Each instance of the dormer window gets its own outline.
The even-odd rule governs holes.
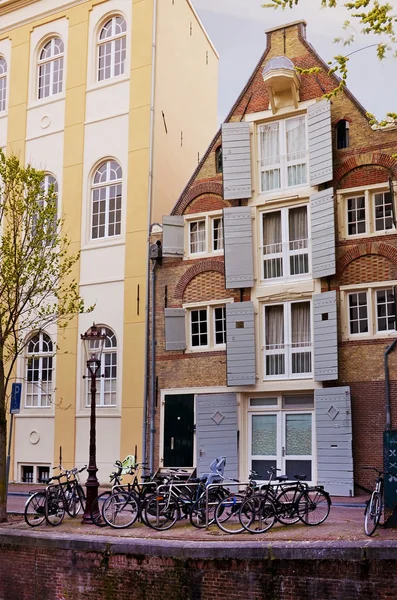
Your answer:
[[[291,60],[284,56],[279,56],[271,59],[267,62],[262,72],[262,76],[269,95],[273,114],[275,114],[280,107],[291,106],[298,107],[299,97],[300,77],[296,70]]]
[[[336,126],[336,143],[337,149],[344,149],[349,147],[349,122],[346,120],[340,120]]]

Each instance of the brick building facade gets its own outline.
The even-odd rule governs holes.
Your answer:
[[[227,474],[245,479],[252,467],[265,480],[270,465],[290,474],[304,472],[311,481],[324,484],[333,494],[350,495],[369,482],[362,465],[382,465],[382,438],[386,423],[384,351],[396,336],[395,286],[397,282],[397,243],[395,208],[397,126],[376,130],[370,126],[364,109],[347,89],[329,101],[323,98],[337,83],[305,37],[305,23],[301,21],[267,31],[267,46],[262,58],[169,216],[163,219],[163,262],[155,267],[155,370],[152,374],[152,404],[148,408],[148,430],[152,430],[153,461],[156,466],[196,466],[202,473],[216,455],[227,455]],[[397,427],[397,356],[389,354],[392,426]],[[322,67],[316,75],[297,75],[294,67]]]

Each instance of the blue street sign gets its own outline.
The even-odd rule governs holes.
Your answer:
[[[22,387],[22,383],[13,383],[12,386],[11,398],[10,409],[10,414],[18,414],[20,411],[21,397]]]

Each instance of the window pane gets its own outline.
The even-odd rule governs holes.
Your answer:
[[[280,168],[274,167],[272,165],[278,165],[281,159],[280,154],[279,127],[279,123],[275,122],[261,127],[260,132],[260,155],[261,171],[261,191],[268,191],[274,189],[278,189],[281,187]]]
[[[264,266],[264,279],[269,279],[283,276],[282,242],[281,211],[269,213],[263,213],[263,244]]]
[[[276,415],[252,415],[252,445],[251,452],[252,456],[262,456],[277,455],[277,419]]]
[[[266,375],[273,376],[285,374],[285,357],[284,334],[284,305],[277,305],[275,306],[269,306],[265,308],[265,327]]]
[[[393,290],[389,289],[390,290],[376,290],[376,301],[377,323],[377,331],[394,331],[396,326],[395,319],[395,302]]]
[[[215,325],[215,345],[222,344],[226,344],[226,307],[218,307],[214,309]]]
[[[295,275],[308,273],[309,269],[308,250],[308,235],[307,212],[307,206],[294,208],[289,210],[288,214],[290,265],[290,275]]]
[[[390,192],[380,193],[374,195],[375,203],[375,227],[376,231],[388,230],[394,227],[393,223],[392,202],[392,198]]]
[[[223,242],[223,219],[221,218],[217,218],[212,220],[213,228],[213,251],[222,250],[223,250],[224,247]]]
[[[310,304],[306,302],[291,303],[291,338],[292,346],[291,350],[292,366],[292,374],[298,374],[311,373],[311,361],[311,323]]]
[[[365,200],[365,196],[358,196],[360,197],[350,198],[347,200],[348,220],[348,234],[353,235],[365,233],[366,229],[366,225]]]
[[[296,414],[292,415],[286,415],[286,455],[310,455],[312,451],[312,419],[311,414]]]
[[[205,252],[206,248],[206,241],[205,222],[203,219],[202,221],[190,222],[190,251],[193,255],[193,253]]]
[[[362,292],[360,293],[355,293],[349,294],[349,314],[350,334],[368,333],[368,319],[367,296],[367,292]]]
[[[192,310],[190,314],[191,314],[191,341],[192,347],[208,346],[207,325],[207,310],[205,309],[203,310]]]

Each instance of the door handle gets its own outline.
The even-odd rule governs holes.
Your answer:
[[[199,454],[200,457],[202,457],[204,453],[204,451],[200,449]]]
[[[282,447],[282,455],[284,458],[285,454],[285,447]]]
[[[170,442],[170,449],[173,450],[174,448],[174,437],[171,437]]]

